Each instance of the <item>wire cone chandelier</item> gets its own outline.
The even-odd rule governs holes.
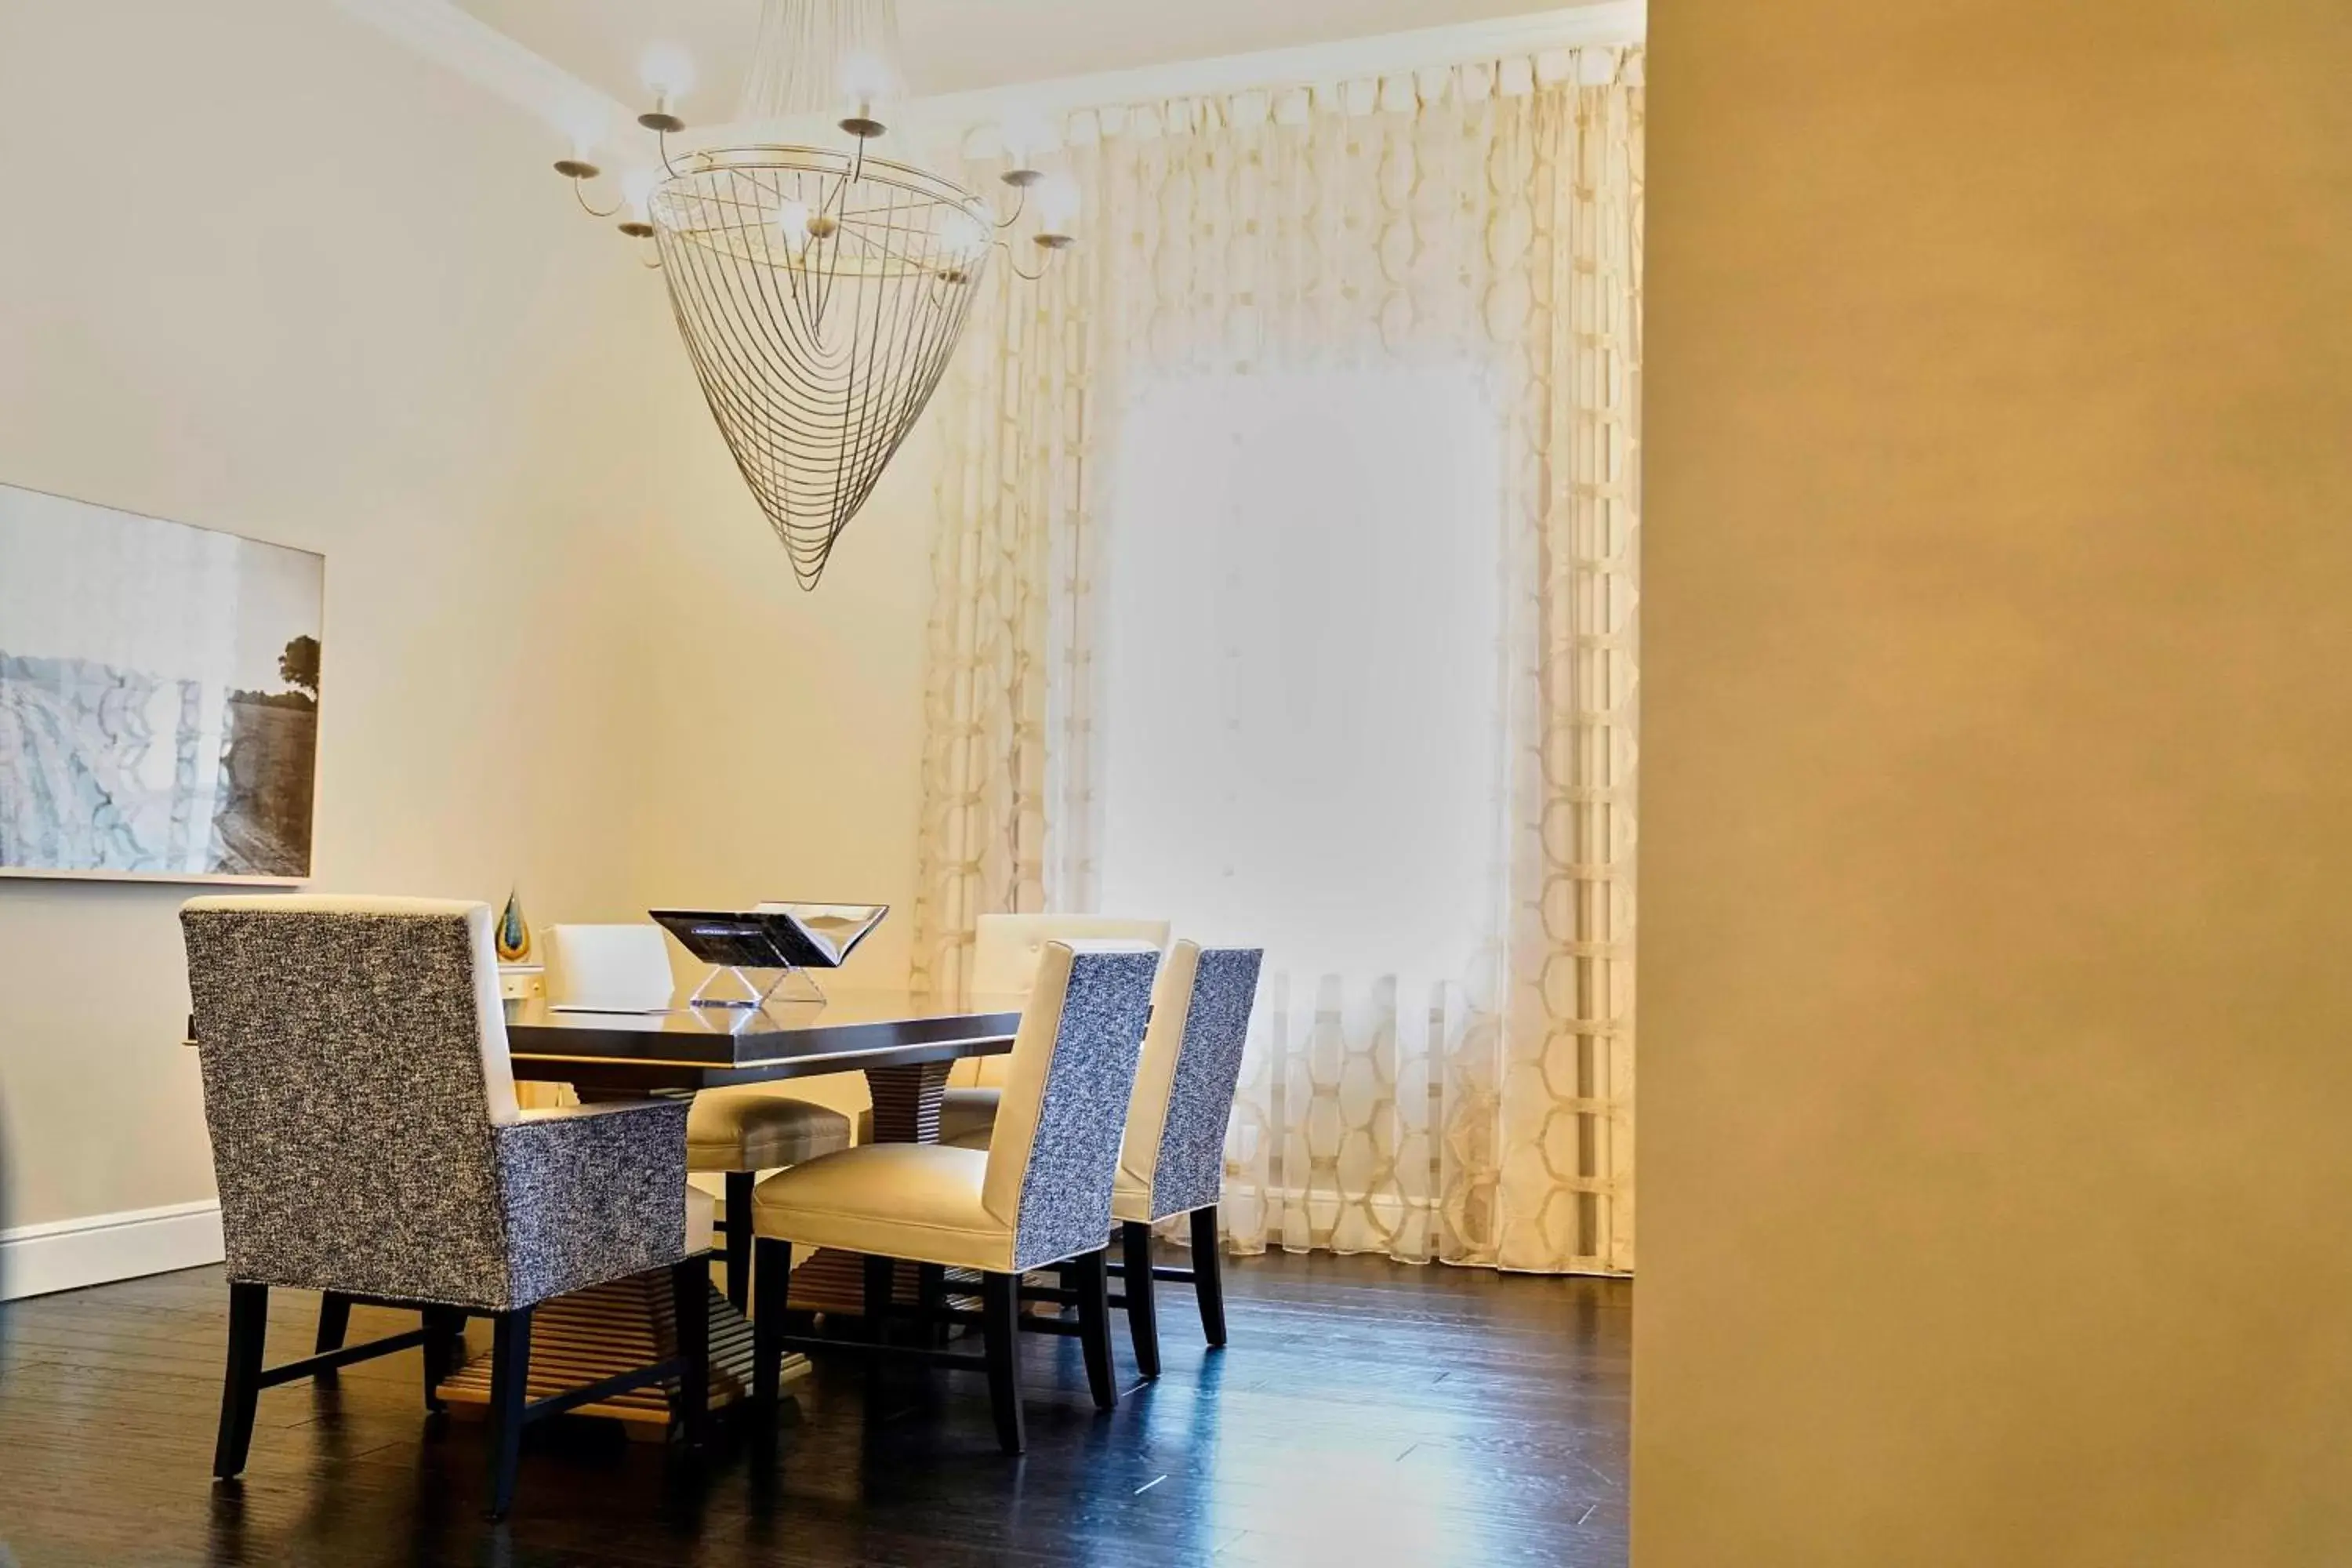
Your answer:
[[[683,342],[722,437],[805,590],[817,584],[841,533],[863,506],[939,385],[994,251],[1043,175],[1024,166],[1002,176],[1022,200],[1005,220],[972,193],[940,174],[872,154],[868,145],[886,132],[876,107],[900,89],[894,0],[768,0],[739,119],[756,121],[850,107],[838,124],[853,143],[846,149],[773,143],[673,153],[667,138],[686,129],[672,109],[690,69],[674,56],[648,60],[656,107],[637,119],[658,137],[659,168],[625,183],[624,234],[652,242]],[[1070,244],[1067,199],[1040,204],[1044,216],[1031,240],[1048,256]],[[602,172],[582,153],[555,164],[578,190]]]
[[[649,201],[649,214],[676,320],[709,406],[740,470],[786,550],[797,579],[813,588],[843,530],[862,506],[940,383],[992,252],[992,217],[970,193],[917,169],[856,153],[773,148],[693,154]]]

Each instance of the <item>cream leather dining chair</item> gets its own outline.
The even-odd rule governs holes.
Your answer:
[[[763,1084],[701,1091],[694,1097],[688,1129],[688,1170],[724,1175],[724,1205],[718,1229],[724,1241],[725,1293],[739,1311],[748,1307],[751,1275],[751,1197],[757,1176],[846,1148],[851,1141],[851,1124],[845,1114]],[[634,1011],[664,1006],[675,992],[666,935],[657,925],[555,925],[545,932],[548,1000],[552,1008]]]
[[[214,1473],[227,1479],[245,1468],[262,1389],[412,1346],[425,1349],[429,1405],[469,1315],[493,1319],[489,1512],[503,1516],[512,1497],[523,1424],[639,1385],[671,1383],[675,1417],[698,1444],[708,1415],[708,1235],[698,1246],[686,1182],[686,1107],[656,1100],[526,1112],[517,1106],[487,904],[424,900],[271,897],[195,899],[182,912],[205,1118],[220,1199],[230,1298],[227,1360]],[[532,1309],[548,1299],[656,1269],[670,1271],[677,1353],[650,1365],[534,1401],[529,1397]],[[264,1369],[269,1292],[281,1288],[317,1290],[345,1308],[354,1300],[418,1309],[421,1329]]]
[[[1118,1149],[1150,1003],[1159,951],[1144,942],[1045,942],[1010,1059],[993,1144],[986,1152],[939,1143],[876,1142],[824,1157],[764,1180],[756,1191],[758,1297],[755,1315],[755,1398],[772,1410],[785,1347],[823,1353],[849,1345],[785,1334],[786,1284],[793,1247],[832,1247],[936,1269],[979,1270],[986,1354],[979,1357],[924,1347],[887,1347],[919,1359],[987,1371],[1000,1442],[1008,1454],[1024,1449],[1016,1329],[1022,1273],[1069,1262],[1091,1392],[1100,1409],[1117,1405],[1109,1344],[1107,1258]],[[882,1350],[891,1305],[886,1269],[879,1290],[869,1282],[866,1349]],[[929,1307],[930,1321],[963,1321],[965,1315]]]
[[[1098,915],[1034,914],[985,914],[977,919],[970,990],[975,996],[1025,995],[1031,988],[1045,945],[1053,941],[1112,941],[1142,942],[1159,950],[1167,947],[1170,921]],[[999,1055],[964,1058],[951,1071],[940,1111],[940,1142],[986,1147],[1011,1058]]]

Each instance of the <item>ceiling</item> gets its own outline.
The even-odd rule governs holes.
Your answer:
[[[1571,0],[898,0],[908,84],[919,94],[951,92],[1554,10]],[[637,63],[647,46],[660,41],[684,46],[695,61],[698,79],[683,112],[703,121],[731,116],[758,23],[761,0],[457,0],[466,11],[627,105],[644,100]]]

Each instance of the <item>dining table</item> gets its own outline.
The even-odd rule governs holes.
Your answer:
[[[698,1005],[683,991],[665,1009],[587,1012],[553,1006],[539,996],[508,1003],[506,1027],[513,1076],[519,1080],[568,1085],[583,1103],[690,1095],[700,1090],[850,1072],[863,1073],[872,1099],[872,1141],[936,1142],[948,1076],[958,1060],[1009,1052],[1019,1026],[1023,996],[950,998],[922,991],[844,989],[810,1000],[771,1000],[760,1007]],[[542,1304],[534,1314],[530,1392],[535,1399],[676,1354],[674,1305],[666,1271],[591,1288]],[[709,1300],[710,1400],[716,1409],[749,1399],[753,1377],[749,1321],[715,1288]],[[793,1310],[863,1313],[865,1260],[858,1255],[820,1248],[793,1271],[789,1293]],[[582,1413],[618,1418],[640,1436],[657,1437],[667,1430],[671,1413],[663,1389],[649,1386],[582,1407]],[[442,1399],[460,1413],[486,1411],[490,1393],[488,1355],[466,1360],[439,1387]],[[805,1361],[793,1357],[785,1376],[805,1370]]]

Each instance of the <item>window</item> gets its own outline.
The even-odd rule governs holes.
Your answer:
[[[1497,858],[1498,431],[1470,369],[1386,369],[1173,378],[1147,388],[1128,411],[1110,509],[1104,628],[1102,908],[1171,915],[1181,932],[1267,946],[1269,967],[1304,975],[1459,971],[1487,928]]]

